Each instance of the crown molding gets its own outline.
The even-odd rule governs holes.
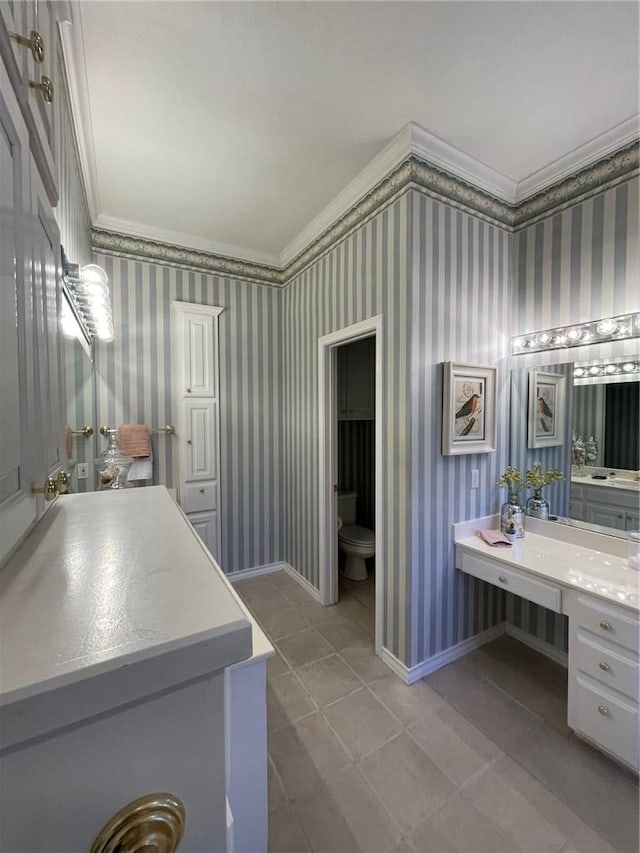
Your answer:
[[[100,214],[95,218],[94,227],[99,231],[112,232],[129,235],[147,241],[177,246],[218,257],[246,262],[263,266],[275,268],[279,266],[279,256],[252,250],[248,248],[211,240],[193,235],[146,225]]]
[[[394,170],[408,158],[414,156],[458,178],[463,182],[507,202],[513,202],[516,190],[516,181],[479,161],[414,122],[408,122],[384,148],[282,251],[279,260],[281,266],[285,268],[328,229],[368,195]]]
[[[521,180],[517,184],[514,201],[518,205],[549,187],[620,150],[627,147],[640,137],[640,114],[636,114],[586,143]]]
[[[92,228],[92,247],[94,251],[132,259],[196,270],[197,271],[245,280],[266,285],[281,287],[283,283],[282,272],[278,269],[218,255],[209,252],[196,250],[139,237]]]
[[[101,203],[95,155],[95,150],[84,40],[79,2],[67,2],[64,6],[65,15],[59,22],[59,30],[75,135],[89,213],[93,223],[98,216],[101,208]]]

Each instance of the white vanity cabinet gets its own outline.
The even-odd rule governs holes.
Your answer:
[[[189,520],[214,557],[220,559],[220,527],[219,482],[220,462],[219,439],[219,369],[218,320],[223,308],[176,301],[172,305],[172,345],[175,381],[173,394],[178,426],[177,433],[179,448],[178,499]]]
[[[574,591],[567,596],[566,611],[569,617],[569,677],[568,722],[570,727],[637,771],[640,767],[639,752],[639,665],[638,661],[640,628],[637,615],[590,595]]]
[[[640,491],[632,488],[625,488],[618,482],[612,484],[608,481],[578,481],[573,480],[571,484],[570,499],[570,517],[593,524],[621,530],[637,530],[640,520]]]
[[[567,716],[569,726],[579,735],[635,771],[640,770],[639,718],[640,648],[640,574],[627,567],[625,541],[548,522],[527,521],[538,533],[527,531],[524,538],[501,550],[490,547],[474,534],[479,527],[497,527],[497,516],[455,525],[456,568],[535,603],[568,616],[569,627]]]

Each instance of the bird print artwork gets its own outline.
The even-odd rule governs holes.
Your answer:
[[[539,396],[537,401],[538,405],[538,417],[541,429],[545,433],[552,432],[553,414],[543,396]]]
[[[455,427],[455,434],[460,438],[477,438],[478,431],[481,427],[482,413],[482,397],[481,390],[476,383],[472,384],[466,381],[460,384],[458,388],[459,392],[456,396]]]

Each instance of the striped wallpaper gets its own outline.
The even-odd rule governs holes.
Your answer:
[[[605,383],[586,385],[574,385],[574,398],[573,430],[576,437],[582,437],[584,442],[593,435],[598,443],[598,453],[596,461],[592,464],[599,466],[604,465],[603,449],[604,443]]]
[[[640,310],[640,256],[639,247],[640,219],[639,177],[628,181],[523,229],[514,236],[515,321],[510,334],[516,334]],[[565,618],[508,596],[506,612],[507,619],[541,639],[546,639],[567,650]],[[568,353],[579,361],[638,354],[638,339],[628,341],[579,347]],[[511,367],[526,367],[557,364],[559,356],[556,352],[515,357],[508,360]],[[560,358],[565,362],[568,354],[563,352]]]
[[[227,573],[282,560],[280,516],[282,430],[279,391],[280,384],[281,292],[272,287],[153,264],[97,254],[96,262],[105,268],[110,278],[116,339],[111,344],[98,343],[95,350],[97,424],[145,423],[156,427],[175,422],[172,398],[170,306],[172,299],[224,307],[219,319],[220,363],[221,513],[221,564]],[[173,487],[177,436],[153,435],[154,482]]]
[[[356,524],[375,531],[375,420],[339,420],[337,433],[338,441],[338,492],[353,491],[358,493],[356,516]]]

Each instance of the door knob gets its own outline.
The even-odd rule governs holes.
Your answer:
[[[189,445],[192,445],[192,441],[191,439],[187,439],[187,442],[185,442]]]

